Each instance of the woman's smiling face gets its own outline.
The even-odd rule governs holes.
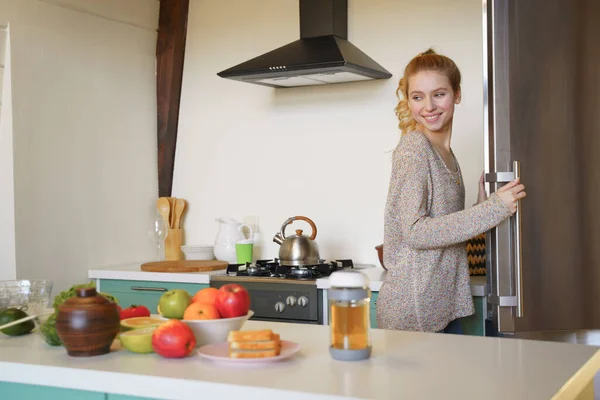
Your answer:
[[[452,123],[455,105],[460,102],[460,92],[455,93],[447,76],[435,71],[421,71],[408,78],[408,103],[413,117],[415,121],[430,133],[448,133]]]

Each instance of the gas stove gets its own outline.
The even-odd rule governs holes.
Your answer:
[[[226,270],[227,276],[246,277],[262,277],[280,279],[287,279],[312,280],[328,276],[335,271],[348,268],[354,268],[353,261],[349,259],[339,260],[335,260],[328,262],[321,260],[320,264],[299,267],[295,266],[286,266],[280,265],[279,260],[275,258],[276,259],[258,260],[253,264],[248,263],[244,264],[229,264]]]
[[[251,300],[251,308],[254,312],[253,320],[318,324],[323,324],[323,304],[322,293],[317,290],[316,279],[328,277],[333,272],[354,267],[352,260],[348,259],[328,261],[321,260],[319,264],[299,267],[280,265],[279,259],[258,260],[254,263],[238,264],[232,264],[228,266],[224,275],[211,275],[210,286],[218,288],[226,284],[236,283],[242,285],[248,290]]]

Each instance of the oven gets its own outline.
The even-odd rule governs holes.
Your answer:
[[[313,266],[294,267],[280,266],[277,259],[273,260],[259,260],[254,264],[230,264],[227,268],[225,275],[211,275],[210,286],[218,288],[226,284],[235,283],[243,286],[249,291],[251,302],[250,309],[254,311],[253,320],[279,322],[287,322],[313,324],[323,324],[323,293],[317,289],[316,280],[322,277],[327,277],[331,272],[346,268],[353,268],[352,260],[338,260]]]
[[[254,311],[252,320],[317,324],[323,324],[322,309],[322,296],[318,292],[315,280],[309,282],[295,283],[289,283],[285,281],[274,281],[267,278],[261,282],[259,278],[244,279],[240,277],[218,276],[211,277],[210,286],[217,288],[230,283],[235,283],[243,286],[249,291],[251,302],[250,309]]]

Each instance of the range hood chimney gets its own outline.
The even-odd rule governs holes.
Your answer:
[[[281,47],[218,73],[220,77],[277,88],[316,85],[389,78],[393,75],[347,40],[347,0],[300,0],[300,39]]]

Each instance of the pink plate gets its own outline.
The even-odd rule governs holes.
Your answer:
[[[198,348],[198,354],[202,357],[214,361],[235,364],[263,364],[276,362],[288,358],[301,350],[301,346],[296,342],[281,340],[281,348],[280,355],[273,357],[250,359],[229,358],[229,344],[226,342],[205,345]]]

